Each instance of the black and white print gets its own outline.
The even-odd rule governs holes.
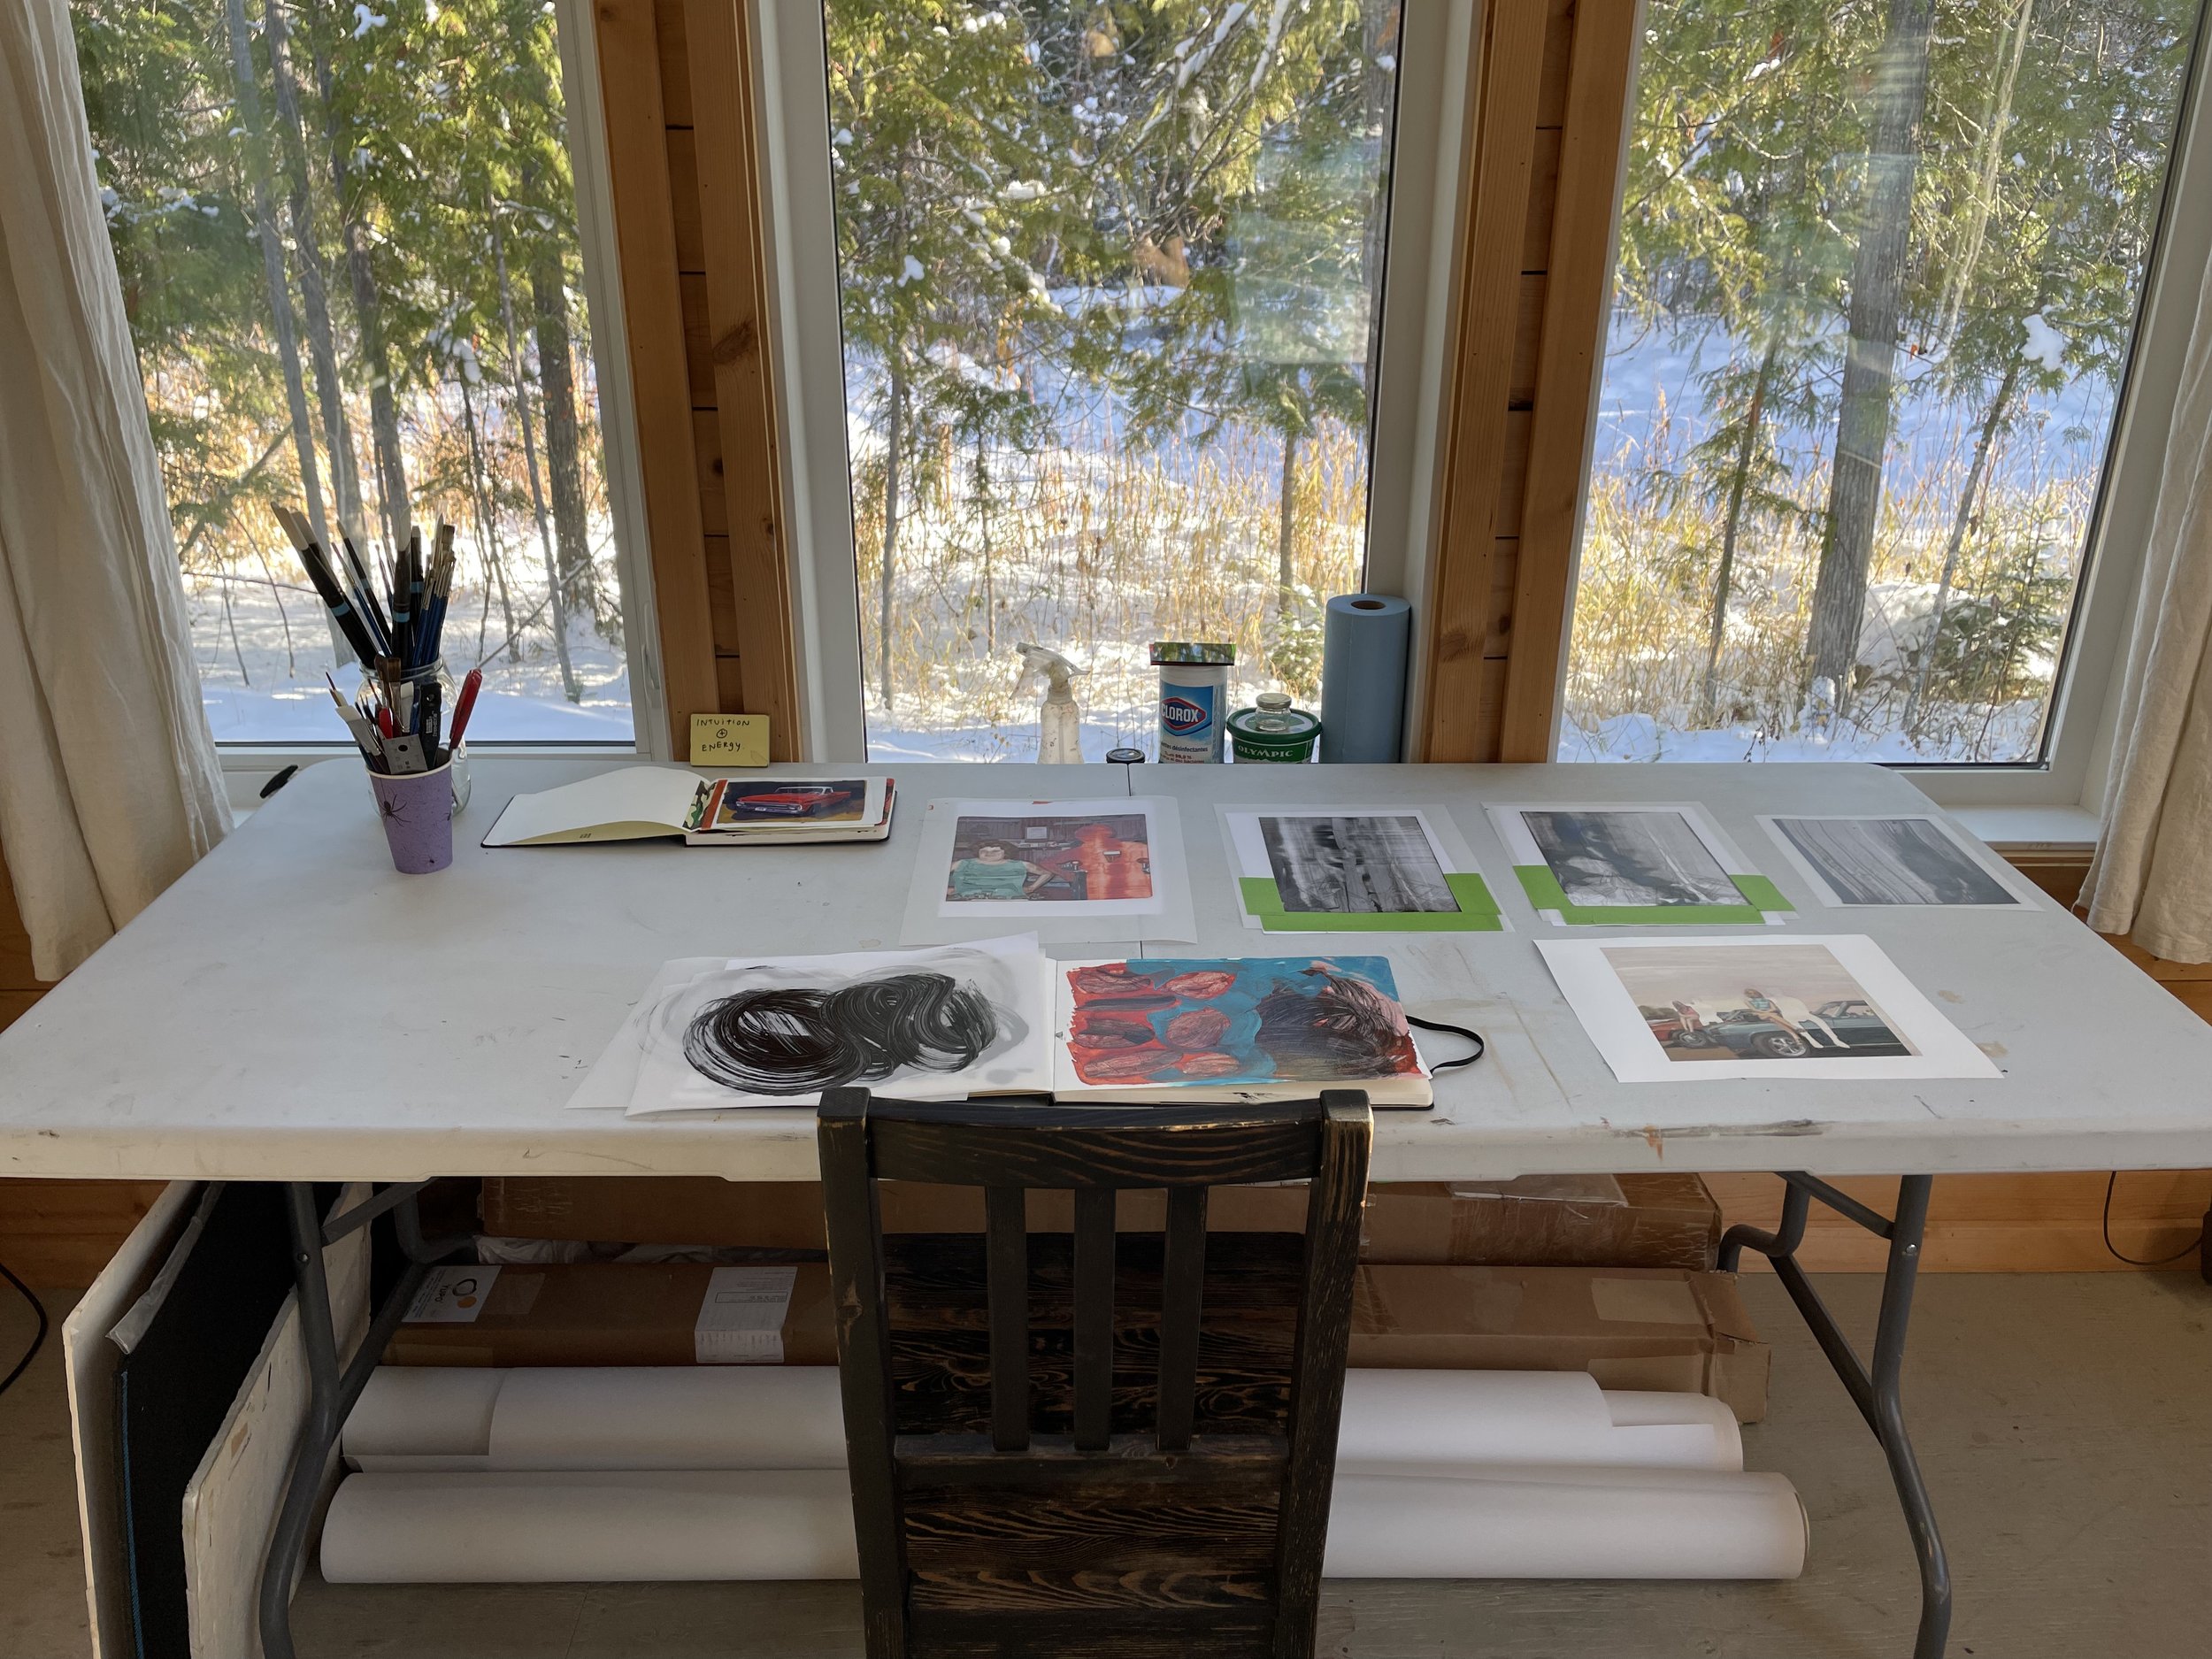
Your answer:
[[[1460,909],[1421,818],[1413,815],[1262,816],[1258,821],[1269,863],[1285,911],[1325,914],[1399,914],[1413,912],[1455,912]]]
[[[1935,818],[1905,814],[1893,817],[1774,818],[1767,820],[1773,833],[1830,903],[1843,906],[2025,906],[2024,897],[1983,864]]]
[[[1577,907],[1742,906],[1747,902],[1697,830],[1683,814],[1671,810],[1524,810],[1520,814],[1543,860],[1558,882],[1569,903]]]

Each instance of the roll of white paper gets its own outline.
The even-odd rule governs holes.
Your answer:
[[[857,1575],[849,1498],[840,1471],[786,1471],[353,1475],[340,1486],[325,1526],[321,1569],[330,1582],[578,1582],[850,1578]],[[1340,1474],[1336,1485],[1324,1571],[1338,1578],[1781,1578],[1801,1572],[1808,1538],[1801,1504],[1782,1476],[1680,1470],[1555,1470],[1471,1465],[1460,1478]]]
[[[347,1426],[343,1449],[357,1469],[378,1472],[839,1468],[845,1463],[841,1408],[834,1367],[676,1367],[518,1369],[511,1371],[387,1368],[376,1371]],[[1741,1469],[1741,1440],[1729,1409],[1701,1395],[1606,1392],[1586,1372],[1355,1370],[1348,1374],[1338,1456],[1348,1466],[1480,1463]]]
[[[1801,1573],[1809,1535],[1803,1508],[1789,1481],[1778,1474],[1668,1469],[1493,1467],[1449,1479],[1340,1472],[1335,1486],[1323,1571],[1333,1578],[1715,1579],[1790,1578]]]
[[[343,1427],[341,1447],[348,1456],[444,1455],[479,1456],[489,1453],[495,1409],[503,1386],[513,1373],[503,1369],[380,1366],[374,1370]]]
[[[841,1395],[835,1367],[675,1366],[516,1371],[501,1394],[493,1421],[490,1448],[495,1466],[509,1469],[625,1470],[843,1469],[846,1456]]]
[[[499,1583],[809,1579],[856,1578],[851,1504],[841,1470],[352,1475],[340,1486],[326,1520],[320,1559],[324,1577],[333,1583]]]
[[[1499,1463],[1741,1469],[1741,1447],[1732,1416],[1723,1433],[1703,1402],[1670,1415],[1650,1404],[1632,1403],[1624,1409],[1630,1422],[1611,1408],[1609,1396],[1587,1372],[1355,1370],[1347,1374],[1339,1444],[1340,1463]]]

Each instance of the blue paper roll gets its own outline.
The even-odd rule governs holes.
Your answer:
[[[1380,595],[1359,594],[1333,597],[1327,602],[1325,626],[1320,757],[1324,763],[1395,763],[1402,757],[1403,718],[1410,635],[1411,607],[1405,599]]]

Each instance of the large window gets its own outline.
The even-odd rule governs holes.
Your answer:
[[[343,742],[321,675],[353,673],[270,510],[276,502],[298,504],[325,541],[350,526],[365,557],[442,518],[456,525],[461,557],[444,643],[455,675],[480,661],[487,678],[471,739],[632,743],[634,737],[621,604],[553,5],[534,0],[74,0],[77,41],[98,175],[167,488],[208,715],[219,741],[288,744]]]
[[[826,0],[824,23],[861,662],[871,756],[1033,757],[1038,687],[1019,683],[1018,641],[1054,646],[1080,664],[1087,758],[1149,733],[1157,685],[1147,649],[1155,639],[1233,641],[1240,695],[1279,687],[1309,700],[1317,695],[1323,603],[1361,586],[1367,540],[1369,446],[1397,86],[1398,0]]]
[[[1868,758],[1903,763],[2039,764],[2046,761],[2098,515],[2200,11],[2200,0],[1778,0],[1733,5],[1651,0],[1641,59],[1559,745],[1562,759]]]

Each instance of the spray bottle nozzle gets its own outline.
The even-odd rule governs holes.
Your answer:
[[[1071,690],[1071,677],[1083,671],[1060,653],[1033,643],[1023,642],[1015,647],[1025,663],[1025,672],[1033,672],[1044,675],[1050,691]]]

